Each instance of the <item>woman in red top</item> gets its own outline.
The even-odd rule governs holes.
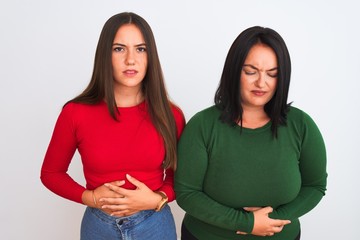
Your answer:
[[[113,16],[105,23],[101,33],[96,52],[92,78],[86,89],[78,96],[66,103],[59,116],[41,169],[41,180],[46,187],[60,196],[87,206],[81,225],[81,239],[169,239],[176,239],[176,234],[174,220],[167,202],[175,199],[173,187],[173,171],[176,166],[176,144],[185,124],[184,117],[180,109],[170,102],[164,84],[164,80],[153,34],[151,28],[143,18],[133,13],[124,12]],[[76,149],[81,156],[86,183],[86,187],[80,185],[66,173]]]

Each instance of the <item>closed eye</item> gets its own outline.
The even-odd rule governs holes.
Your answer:
[[[278,74],[277,69],[273,69],[275,70],[271,70],[267,72],[267,75],[273,78],[279,77],[278,76]]]
[[[277,74],[272,74],[268,73],[268,76],[274,78],[278,77],[277,76]]]
[[[250,66],[244,66],[242,69],[245,74],[248,75],[255,75],[257,72],[258,71],[254,68]]]
[[[256,71],[251,71],[243,70],[246,75],[253,75],[257,73]]]

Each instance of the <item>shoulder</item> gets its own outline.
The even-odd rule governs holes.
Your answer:
[[[101,111],[107,111],[107,107],[105,103],[101,102],[96,104],[88,104],[72,102],[67,102],[62,109],[61,114],[62,115],[68,118],[76,119],[81,118],[87,116],[98,116],[97,114]]]
[[[184,130],[183,134],[181,138],[183,142],[191,142],[196,141],[207,142],[212,133],[217,127],[220,122],[219,115],[220,117],[220,111],[215,106],[211,106],[200,111],[194,114],[187,123]]]
[[[63,113],[72,114],[73,114],[79,111],[88,111],[91,106],[86,104],[73,102],[67,102],[64,106],[62,110]]]
[[[193,115],[188,122],[185,129],[187,128],[190,129],[202,129],[202,131],[208,131],[205,129],[211,129],[218,122],[219,122],[220,113],[219,109],[215,106],[211,106],[200,111]]]
[[[214,120],[218,120],[220,116],[220,110],[214,105],[197,112],[190,120],[191,121],[202,121],[206,120],[206,122],[213,122]]]
[[[289,111],[287,115],[288,120],[293,121],[302,121],[300,122],[307,121],[313,121],[311,117],[304,111],[296,107],[292,106],[290,106],[289,109]]]
[[[304,132],[312,131],[319,132],[318,126],[310,115],[304,111],[298,108],[291,106],[287,115],[287,125],[291,127],[294,127]]]

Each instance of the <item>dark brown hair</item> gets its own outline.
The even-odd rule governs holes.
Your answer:
[[[151,119],[158,133],[162,136],[166,152],[163,166],[166,168],[172,167],[174,170],[176,166],[176,156],[177,130],[175,120],[171,108],[172,104],[169,100],[165,86],[164,79],[153,33],[148,23],[141,17],[134,13],[128,12],[124,12],[115,15],[108,19],[101,32],[96,51],[92,76],[89,84],[86,88],[80,95],[68,102],[74,102],[88,104],[95,104],[104,100],[107,104],[110,115],[116,120],[118,120],[116,116],[119,110],[116,105],[114,93],[114,84],[112,64],[112,49],[113,41],[118,30],[123,24],[134,24],[141,32],[144,38],[146,45],[148,62],[147,71],[142,82],[142,89]]]

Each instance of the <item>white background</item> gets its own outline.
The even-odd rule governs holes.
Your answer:
[[[8,240],[16,239],[49,240],[79,239],[79,228],[84,206],[65,200],[47,190],[40,182],[39,175],[42,162],[57,117],[64,103],[81,92],[90,80],[96,46],[102,26],[110,16],[123,11],[132,11],[144,17],[153,29],[170,96],[183,109],[187,120],[198,111],[211,105],[229,47],[238,34],[246,28],[255,25],[270,27],[279,32],[287,43],[292,59],[293,69],[289,100],[312,116],[322,132],[327,146],[328,158],[328,191],[322,202],[313,211],[302,217],[302,239],[309,240],[316,239],[359,239],[359,184],[360,180],[359,173],[359,80],[360,60],[359,6],[356,1],[310,0],[297,1],[285,0],[254,0],[250,1],[232,0],[185,0],[179,1],[141,0],[127,1],[113,0],[97,1],[91,0],[63,1],[35,0],[31,1],[21,0],[1,1],[0,6],[0,176],[0,231],[1,239]],[[70,173],[83,184],[81,165],[77,154],[71,164]],[[178,229],[183,213],[176,204],[171,203]]]

